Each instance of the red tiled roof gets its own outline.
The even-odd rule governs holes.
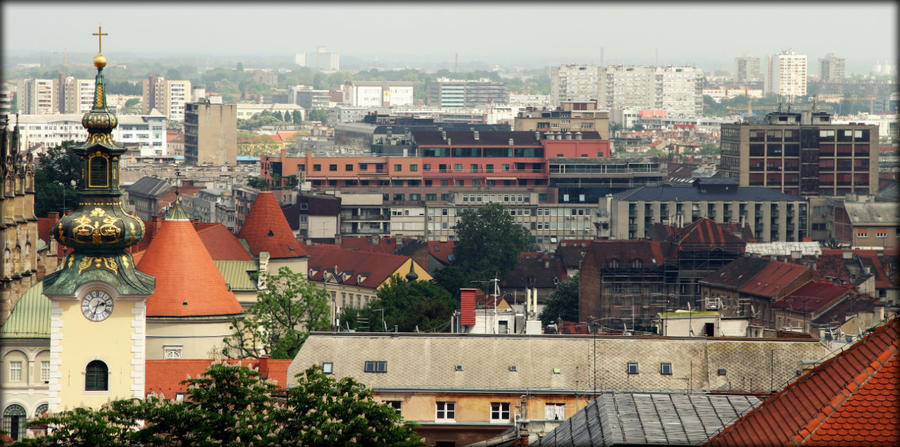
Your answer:
[[[676,237],[675,242],[684,248],[689,247],[702,247],[708,249],[719,248],[727,251],[743,253],[745,248],[746,243],[734,231],[736,226],[719,224],[708,218],[702,217],[693,222],[682,230]]]
[[[900,365],[897,360],[900,349],[900,319],[895,318],[846,350],[811,370],[713,437],[706,445],[717,446],[797,445],[850,446],[900,445],[900,418],[897,413],[900,402]]]
[[[309,279],[315,281],[324,281],[326,272],[333,273],[336,267],[339,273],[346,274],[341,284],[355,285],[375,289],[382,284],[410,258],[405,256],[367,251],[350,250],[329,244],[305,245],[306,251],[309,255],[308,266],[310,270]],[[360,283],[360,275],[364,276]]]
[[[218,222],[214,224],[202,225],[204,228],[199,228],[197,232],[204,245],[211,256],[213,260],[252,260],[254,259],[233,233],[226,227]],[[195,227],[199,226],[195,223]]]
[[[451,257],[454,255],[454,241],[448,241],[444,242],[438,241],[427,241],[428,253],[444,265],[449,265],[453,262]]]
[[[147,299],[147,316],[202,316],[238,314],[244,312],[232,292],[228,289],[225,281],[190,221],[184,220],[168,219],[163,222],[159,231],[147,249],[142,255],[137,266],[139,270],[152,275],[156,278],[156,287],[154,293]]]
[[[621,267],[627,268],[633,260],[640,259],[645,269],[661,267],[664,263],[672,263],[676,260],[677,254],[672,248],[671,244],[667,242],[644,240],[593,240],[584,259],[591,257],[597,266],[601,268],[606,268],[611,260],[616,259]]]
[[[700,280],[701,284],[708,284],[717,287],[723,287],[729,289],[736,290],[748,282],[758,273],[767,267],[771,262],[763,258],[748,257],[744,256],[736,259],[719,270],[708,275]]]
[[[396,238],[390,237],[384,237],[375,242],[366,237],[342,237],[340,247],[346,249],[351,249],[363,251],[370,251],[389,254],[395,253],[397,246]]]
[[[802,265],[775,261],[777,262],[772,262],[750,280],[737,290],[740,292],[766,297],[775,297],[787,287],[802,274],[810,269]],[[788,293],[791,291],[784,291]]]
[[[145,364],[145,395],[152,392],[159,397],[174,399],[177,393],[184,393],[187,389],[187,385],[178,383],[185,379],[199,377],[216,360],[208,359],[171,359],[167,360],[147,360]],[[277,385],[284,388],[287,382],[287,371],[292,359],[241,359],[239,360],[227,360],[231,364],[240,364],[260,371],[262,378],[272,381]]]
[[[773,304],[774,308],[786,309],[797,312],[812,313],[816,313],[823,311],[837,300],[850,292],[852,288],[848,286],[842,286],[834,284],[828,281],[810,281],[788,295]]]
[[[252,206],[238,237],[246,240],[250,248],[251,253],[255,256],[264,251],[268,252],[271,258],[289,258],[307,256],[307,253],[302,243],[297,241],[279,205],[271,192],[259,192]]]

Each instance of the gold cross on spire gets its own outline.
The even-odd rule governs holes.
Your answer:
[[[98,33],[92,33],[93,36],[97,36],[98,38],[98,54],[102,54],[102,37],[104,36],[108,36],[108,33],[102,33],[102,26],[98,26]]]

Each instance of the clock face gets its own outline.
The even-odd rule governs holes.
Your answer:
[[[86,318],[92,321],[103,321],[111,315],[114,303],[112,297],[105,291],[98,289],[92,289],[82,298],[82,311]]]

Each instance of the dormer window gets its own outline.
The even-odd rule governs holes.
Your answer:
[[[642,261],[639,259],[634,259],[632,262],[632,266],[633,268],[638,269],[642,268]]]
[[[619,265],[618,260],[614,259],[611,259],[608,264],[609,268],[616,269],[620,266]]]

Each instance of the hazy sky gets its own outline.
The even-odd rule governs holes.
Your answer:
[[[654,63],[693,64],[733,69],[733,57],[746,53],[761,57],[789,47],[809,57],[812,73],[817,59],[830,51],[846,58],[848,71],[867,71],[877,61],[897,63],[897,4],[893,2],[867,3],[810,3],[771,2],[730,4],[726,3],[519,3],[338,3],[173,3],[45,3],[3,2],[2,40],[4,54],[21,55],[24,51],[85,53],[96,52],[96,38],[91,36],[100,23],[110,35],[104,39],[104,54],[112,58],[117,54],[214,54],[292,55],[322,45],[343,54],[369,59],[401,57],[421,61],[452,61],[456,52],[461,60],[505,64],[600,63],[601,46],[605,63]]]

